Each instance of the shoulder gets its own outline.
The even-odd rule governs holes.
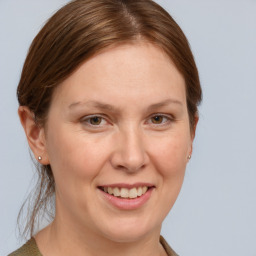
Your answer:
[[[178,254],[176,254],[174,250],[173,250],[162,236],[160,236],[160,242],[165,250],[168,256],[178,256]]]
[[[37,246],[34,238],[32,237],[28,242],[21,247],[15,251],[8,255],[9,256],[42,256]]]

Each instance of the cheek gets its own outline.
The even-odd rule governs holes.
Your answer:
[[[176,177],[179,178],[179,177],[183,179],[184,174],[187,162],[187,157],[189,150],[191,142],[190,137],[185,134],[176,134],[176,136],[167,136],[159,141],[153,146],[151,152],[152,158],[156,167],[163,177],[168,178],[172,178]]]
[[[93,140],[83,135],[79,132],[71,132],[67,129],[63,128],[58,130],[58,132],[52,132],[48,137],[47,151],[49,156],[49,160],[56,180],[56,184],[58,185],[58,180],[63,183],[66,179],[70,184],[72,180],[72,182],[77,183],[85,180],[90,181],[95,176],[96,176],[101,167],[104,163],[105,155],[104,145],[100,144],[97,140]]]

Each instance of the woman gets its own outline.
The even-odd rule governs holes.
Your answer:
[[[198,119],[197,107],[201,99],[201,90],[197,69],[186,38],[179,27],[166,11],[152,1],[144,0],[101,0],[97,1],[77,0],[71,2],[58,11],[46,24],[33,41],[24,65],[17,93],[20,106],[18,112],[31,150],[39,164],[39,185],[31,215],[25,230],[30,232],[31,239],[22,247],[11,255],[158,255],[177,255],[160,235],[162,222],[172,207],[178,195],[183,181],[186,165],[191,157],[193,140]],[[35,227],[36,219],[41,211],[46,212],[51,207],[50,200],[55,199],[55,209],[53,220],[47,227],[36,233]]]

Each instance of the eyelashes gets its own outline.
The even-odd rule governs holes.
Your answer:
[[[106,125],[110,125],[110,122],[108,122],[107,118],[100,115],[88,115],[90,116],[86,116],[81,119],[81,123],[85,125],[90,127],[95,128],[101,127]]]
[[[112,125],[112,122],[105,116],[100,114],[96,114],[94,115],[90,115],[86,116],[81,119],[81,123],[86,126],[93,129],[97,129],[107,127],[108,125]],[[174,122],[175,120],[173,116],[169,114],[156,113],[148,117],[145,122],[146,125],[149,125],[155,128],[159,127],[167,126]]]
[[[151,116],[148,121],[148,123],[149,123],[153,125],[163,125],[171,122],[174,121],[174,118],[169,115],[159,114],[154,114],[156,115]]]
[[[96,125],[102,125],[100,124],[104,123],[105,119],[99,116],[94,116],[92,117],[88,118],[90,119],[85,120],[90,123],[90,125],[96,126],[94,125],[98,126]]]

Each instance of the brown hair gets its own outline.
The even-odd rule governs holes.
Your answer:
[[[185,80],[188,111],[190,123],[193,130],[197,114],[197,107],[201,100],[201,88],[197,68],[187,40],[181,29],[173,19],[162,7],[150,0],[74,0],[67,4],[53,15],[38,34],[33,41],[25,61],[17,91],[18,101],[21,106],[26,106],[34,113],[36,122],[40,125],[44,125],[47,119],[47,115],[50,105],[53,92],[56,87],[69,76],[85,61],[103,49],[113,45],[134,42],[141,40],[145,40],[156,45],[166,52],[183,76]],[[38,166],[38,182],[28,221],[23,234],[28,233],[33,234],[35,227],[35,220],[41,210],[45,211],[50,200],[54,194],[55,183],[50,165],[45,166]]]

